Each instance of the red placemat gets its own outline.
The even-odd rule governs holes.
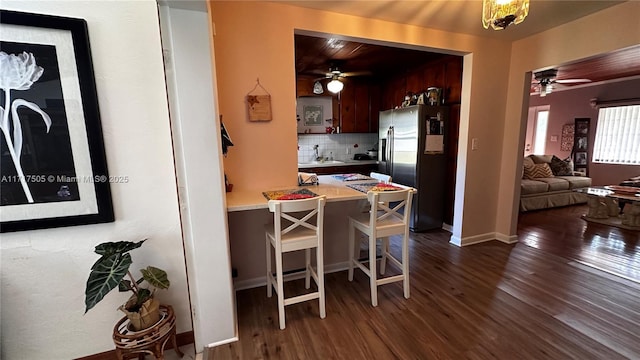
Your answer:
[[[390,191],[403,190],[404,188],[396,186],[391,184],[378,182],[378,183],[354,184],[347,184],[346,186],[354,189],[358,191],[366,193],[369,191]]]
[[[264,197],[268,200],[295,200],[315,197],[319,195],[307,189],[288,189],[290,190],[285,190],[267,191],[262,193]]]

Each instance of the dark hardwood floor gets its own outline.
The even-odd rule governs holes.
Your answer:
[[[519,224],[519,243],[512,245],[494,241],[461,248],[448,244],[450,233],[441,230],[411,235],[411,299],[403,299],[401,282],[379,287],[379,307],[371,307],[367,277],[357,269],[354,282],[348,282],[346,271],[326,274],[326,319],[319,319],[317,300],[286,307],[287,329],[278,330],[277,297],[267,298],[265,286],[237,292],[239,341],[211,349],[205,359],[568,359],[640,359],[640,284],[615,274],[639,281],[638,233],[584,222],[579,216],[587,210],[583,206],[558,209],[521,214]],[[286,285],[287,296],[304,291],[303,281],[296,280]]]
[[[587,205],[579,205],[524,213],[520,214],[518,225],[518,237],[520,242],[547,252],[570,259],[575,261],[640,283],[640,232],[589,222],[580,219],[581,215],[587,213]]]

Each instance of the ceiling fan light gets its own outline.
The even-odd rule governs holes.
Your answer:
[[[519,24],[525,19],[528,14],[529,8],[529,0],[483,0],[483,6],[482,21],[484,29],[492,28],[495,30],[501,30],[512,24]]]
[[[341,91],[343,89],[344,85],[342,82],[335,78],[334,78],[327,84],[327,88],[330,92],[335,93],[337,93]]]

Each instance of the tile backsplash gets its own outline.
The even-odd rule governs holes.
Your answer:
[[[378,134],[374,133],[343,133],[339,134],[298,134],[298,163],[304,163],[315,159],[314,145],[318,145],[318,155],[328,158],[332,156],[334,160],[343,160],[353,159],[354,154],[359,153],[364,153],[373,148],[378,149]]]

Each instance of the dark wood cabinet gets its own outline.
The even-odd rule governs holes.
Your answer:
[[[310,77],[302,76],[298,76],[296,80],[296,94],[298,97],[305,96],[317,96],[313,93],[313,89],[314,79]]]
[[[357,164],[341,166],[316,167],[310,168],[301,168],[297,170],[301,172],[314,173],[320,175],[340,174],[351,173],[356,173],[368,175],[373,171],[377,171],[377,166],[379,165],[375,164]]]
[[[416,94],[425,91],[430,87],[442,88],[443,92],[444,105],[460,104],[461,99],[462,73],[463,57],[450,55],[440,59],[411,69],[407,69],[403,72],[382,80],[382,85],[383,91],[381,96],[382,110],[392,109],[401,105],[405,95],[410,92]]]
[[[342,80],[345,85],[338,98],[339,104],[341,133],[360,133],[377,132],[378,128],[378,120],[380,108],[380,85],[368,79],[347,78]]]

